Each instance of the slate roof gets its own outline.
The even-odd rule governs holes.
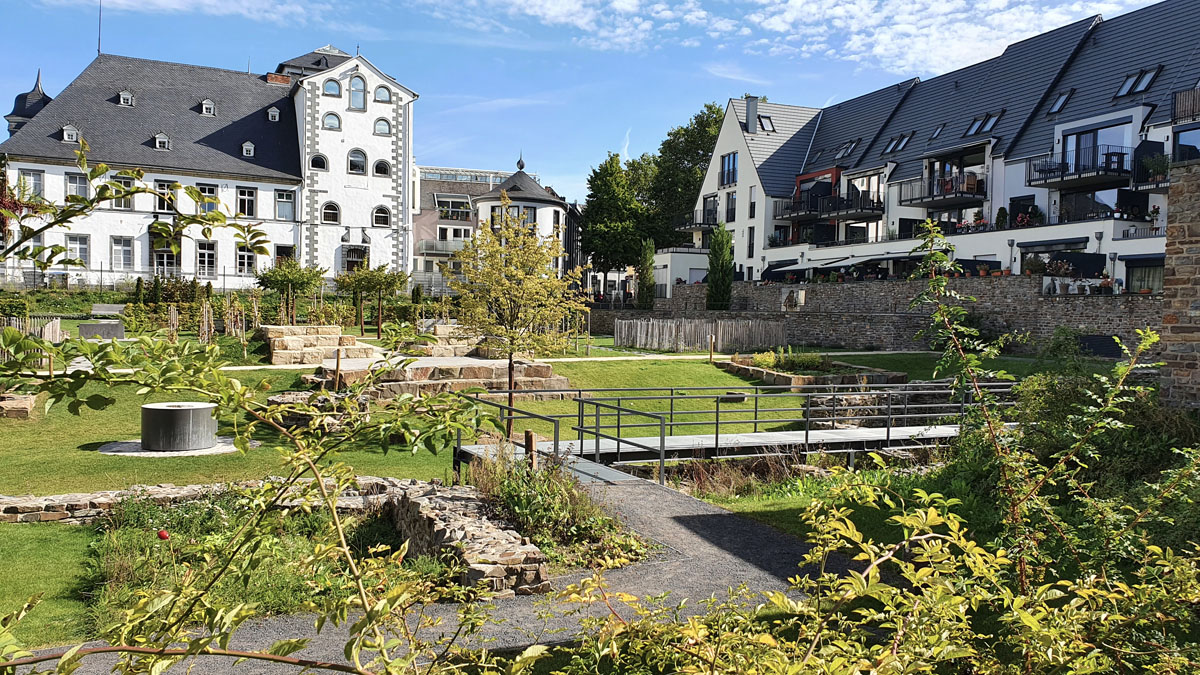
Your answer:
[[[89,160],[119,166],[205,174],[219,173],[268,180],[299,181],[301,174],[296,122],[289,86],[266,83],[265,76],[236,71],[102,54],[27,124],[0,145],[0,153],[29,158],[73,162],[77,144],[61,142],[61,127],[73,124],[90,147]],[[172,148],[168,151],[154,150],[153,137],[160,132],[168,134]],[[136,98],[134,107],[119,106],[118,95],[122,89],[130,89]],[[216,117],[200,115],[200,102],[207,97],[216,103]],[[242,157],[241,147],[247,139],[255,145],[255,157]],[[280,112],[279,122],[268,121],[267,110],[274,105]]]
[[[759,130],[753,134],[745,134],[746,108],[744,99],[731,99],[730,104],[739,121],[765,194],[780,197],[790,196],[794,190],[795,177],[807,151],[812,132],[811,122],[820,111],[820,109],[758,101],[758,114],[771,116],[775,132]]]
[[[507,192],[510,199],[514,201],[545,203],[557,205],[565,207],[565,201],[547,191],[522,169],[521,169],[493,189],[475,198],[477,200],[499,200],[502,192]]]
[[[1010,44],[1001,55],[918,83],[908,95],[870,149],[856,163],[865,168],[894,160],[898,165],[888,178],[892,181],[918,177],[922,174],[922,158],[934,152],[994,139],[993,156],[1005,156],[1009,145],[1036,108],[1098,17],[1092,17]],[[966,132],[976,117],[1002,112],[992,132],[964,137]],[[890,138],[912,132],[912,138],[902,151],[881,155]],[[932,133],[941,123],[945,125],[938,137],[931,140]]]
[[[36,114],[53,99],[43,91],[41,80],[41,74],[39,69],[34,87],[31,91],[15,96],[13,111],[6,117],[29,118]]]
[[[1200,4],[1195,0],[1168,0],[1100,22],[1085,43],[1052,93],[1074,89],[1063,110],[1054,116],[1048,114],[1053,95],[1036,111],[1029,127],[1008,155],[1014,158],[1026,157],[1050,150],[1055,125],[1143,105],[1157,106],[1148,118],[1149,125],[1170,123],[1173,92],[1196,87],[1200,80]],[[1125,77],[1142,69],[1162,64],[1162,68],[1147,91],[1137,95],[1113,98]]]
[[[466,195],[473,200],[488,192],[490,187],[488,183],[476,182],[437,180],[422,178],[421,182],[420,209],[429,209],[436,208],[436,195],[443,194]]]
[[[301,69],[305,75],[315,74],[338,66],[351,58],[350,54],[328,45],[319,49],[282,62],[277,66],[276,73],[283,73],[289,69]]]
[[[857,165],[870,145],[872,140],[918,80],[914,78],[824,108],[819,119],[814,121],[816,127],[807,163],[801,168],[798,164],[797,174],[823,170],[834,166],[853,167]],[[861,139],[854,151],[840,161],[835,159],[838,150],[845,142]]]

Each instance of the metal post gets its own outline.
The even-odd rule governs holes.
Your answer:
[[[831,429],[837,430],[836,422],[837,420],[838,392],[836,387],[832,387],[832,406]]]
[[[599,405],[595,405],[595,433],[594,460],[596,463],[600,463],[600,409]]]
[[[719,442],[720,420],[720,408],[721,398],[719,395],[715,400],[715,411],[716,415],[714,433],[714,456],[719,453]]]
[[[671,387],[670,392],[670,414],[671,430],[673,435],[674,418],[675,402],[675,389]]]
[[[753,396],[754,398],[754,419],[753,430],[756,434],[758,431],[759,405],[759,389],[756,385]]]
[[[665,420],[659,415],[660,427],[660,445],[659,468],[659,485],[665,485],[665,447],[666,429]]]
[[[577,420],[579,447],[579,452],[581,455],[584,451],[583,445],[584,441],[584,401],[581,395],[577,396],[578,412],[578,420]]]
[[[556,459],[558,458],[560,450],[560,420],[556,418],[553,420],[554,426],[553,451]]]
[[[616,445],[616,461],[620,462],[621,440],[622,435],[621,428],[621,398],[617,397],[617,409],[615,410],[616,420],[616,438],[617,436]]]
[[[886,441],[890,445],[893,420],[892,419],[892,398],[891,391],[887,391],[887,400]]]
[[[805,429],[805,433],[804,442],[806,449],[809,444],[809,437],[811,426],[811,414],[812,396],[811,392],[806,395],[804,415]]]
[[[461,483],[461,464],[462,442],[462,431],[460,429],[456,431],[456,440],[452,464],[453,478],[454,485]]]

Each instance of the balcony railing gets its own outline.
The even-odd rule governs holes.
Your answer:
[[[924,206],[962,206],[981,203],[987,198],[986,175],[973,172],[947,177],[919,178],[899,183],[900,189],[899,203],[903,205]]]
[[[857,236],[847,237],[849,238],[841,240],[830,240],[812,243],[813,248],[823,248],[852,245],[906,240],[916,238],[916,235],[903,235],[897,232],[886,231],[882,233],[873,235],[862,234]]]
[[[466,241],[465,239],[453,239],[449,240],[422,240],[418,242],[418,254],[426,255],[433,254],[450,254],[462,250]]]
[[[874,191],[861,191],[844,196],[838,195],[822,197],[819,201],[818,210],[821,217],[828,217],[840,220],[856,220],[866,218],[875,218],[883,214],[885,202],[881,193]]]
[[[1173,124],[1177,124],[1200,121],[1200,89],[1189,89],[1174,92],[1173,97],[1172,118]]]
[[[458,221],[470,221],[472,212],[470,209],[441,208],[439,211],[439,220]]]
[[[798,220],[808,218],[818,218],[820,196],[810,194],[807,190],[802,192],[790,201],[776,201],[774,207],[774,220]]]
[[[729,169],[727,170],[719,170],[718,175],[718,185],[722,187],[733,184],[737,182],[737,169]]]
[[[1046,186],[1067,187],[1103,186],[1116,187],[1128,181],[1131,175],[1133,149],[1125,146],[1100,145],[1057,153],[1050,153],[1030,158],[1026,161],[1026,184],[1030,186]]]
[[[1149,238],[1165,236],[1165,226],[1155,224],[1148,225],[1128,227],[1120,229],[1120,239],[1134,239]]]
[[[1141,192],[1168,192],[1170,183],[1170,172],[1171,156],[1163,153],[1154,153],[1143,157],[1133,167],[1132,188]]]
[[[718,208],[697,210],[693,222],[695,225],[709,227],[713,227],[717,225],[718,221]]]

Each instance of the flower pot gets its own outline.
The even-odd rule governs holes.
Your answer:
[[[1011,274],[1011,270],[1009,269],[1004,269],[1006,270],[1002,270],[1002,276],[1010,276]]]
[[[992,277],[998,277],[1002,276],[1002,275],[1001,271],[993,271],[991,274]]]
[[[1027,269],[1024,271],[1025,276],[1032,276],[1032,271]]]
[[[1139,291],[1139,294],[1146,295],[1151,293],[1151,289],[1145,288],[1144,288]]]

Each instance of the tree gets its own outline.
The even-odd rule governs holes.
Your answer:
[[[648,215],[652,208],[655,201],[653,193],[653,184],[658,168],[658,156],[652,153],[644,153],[637,157],[627,159],[624,168],[628,182],[635,198],[642,208]]]
[[[283,314],[292,324],[296,324],[296,298],[310,293],[317,289],[322,282],[326,269],[314,267],[305,267],[293,259],[282,259],[274,266],[262,270],[256,273],[257,285],[261,288],[274,291],[280,294]]]
[[[732,234],[722,221],[712,233],[708,260],[706,306],[708,310],[724,310],[729,309],[732,290],[733,272]]]
[[[334,283],[339,293],[350,295],[355,306],[357,321],[360,328],[360,336],[365,336],[365,327],[363,307],[364,291],[364,272],[371,271],[366,267],[359,267],[352,270],[348,270],[334,277]]]
[[[687,124],[671,129],[660,146],[649,193],[651,197],[652,222],[649,228],[658,246],[663,247],[675,243],[677,236],[674,227],[688,214],[693,212],[723,121],[724,109],[715,103],[707,103]]]
[[[637,200],[627,174],[621,163],[619,155],[609,153],[607,159],[592,171],[587,181],[589,190],[584,209],[581,237],[582,252],[591,259],[593,269],[600,271],[604,276],[606,288],[608,271],[637,263],[639,240],[635,224],[644,217],[644,210]]]
[[[360,272],[361,294],[374,294],[377,300],[376,339],[382,339],[383,335],[384,313],[384,305],[383,300],[386,295],[393,295],[405,287],[408,282],[408,274],[398,271],[389,271],[385,264],[373,269],[363,268]]]
[[[556,265],[560,266],[567,260],[558,236],[544,237],[508,212],[509,199],[504,194],[501,220],[481,227],[452,258],[462,266],[455,274],[443,263],[442,272],[451,278],[450,286],[457,296],[460,304],[459,321],[463,327],[482,336],[486,347],[504,355],[508,362],[508,405],[512,405],[515,386],[515,354],[565,349],[574,331],[577,315],[586,310],[579,284],[580,270],[575,268],[556,273]],[[507,431],[511,435],[512,422],[510,418]]]
[[[641,256],[637,272],[638,288],[636,302],[637,308],[646,310],[653,309],[656,290],[654,274],[654,257],[656,249],[654,239],[645,239],[643,242]]]

